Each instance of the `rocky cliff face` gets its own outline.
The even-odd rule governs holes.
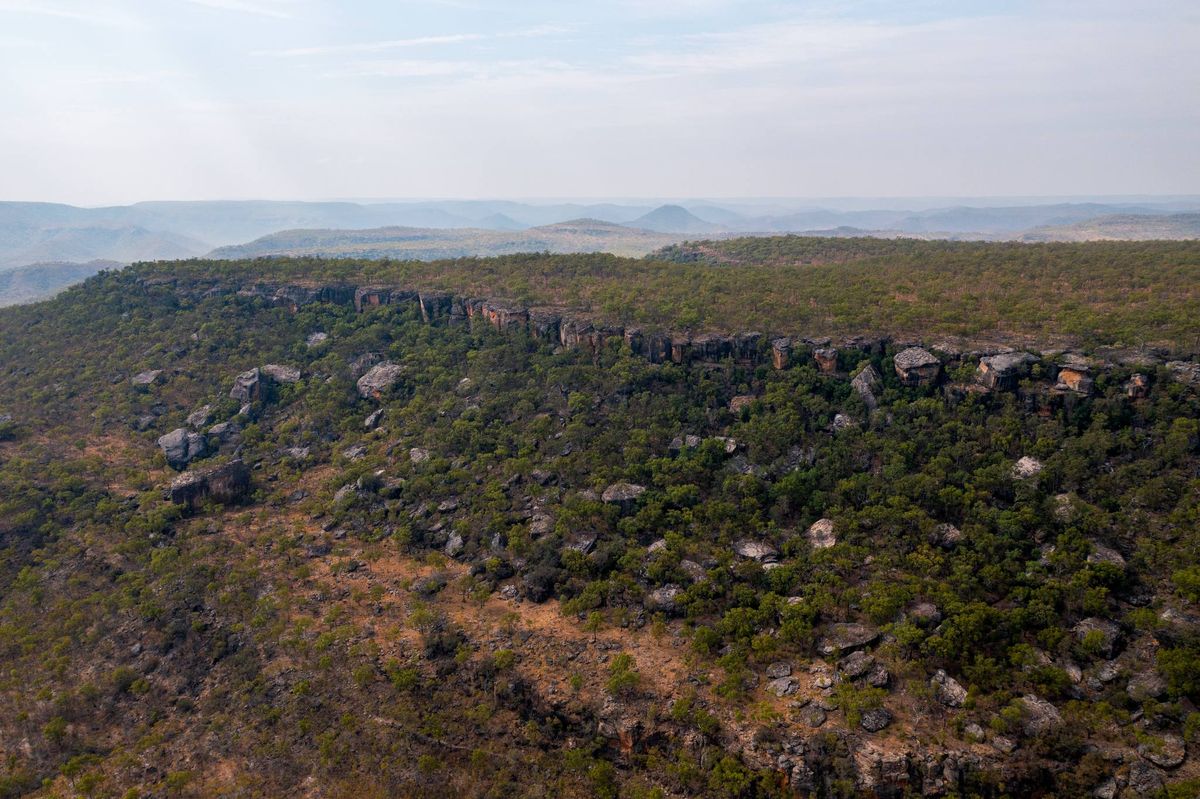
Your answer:
[[[895,346],[898,350],[892,363],[903,384],[926,388],[945,382],[946,395],[954,400],[974,391],[1011,391],[1020,393],[1030,412],[1044,413],[1063,402],[1091,393],[1096,374],[1112,363],[1156,365],[1164,362],[1163,353],[1138,350],[1107,350],[1088,358],[1078,353],[1044,352],[1041,356],[998,343],[894,341],[886,336],[854,336],[837,341],[799,336],[773,336],[758,332],[693,334],[649,331],[602,323],[584,310],[550,307],[529,308],[511,301],[459,296],[447,291],[421,291],[401,286],[333,284],[317,285],[258,283],[236,287],[214,279],[203,281],[175,281],[156,277],[146,284],[169,284],[181,298],[195,300],[207,296],[234,294],[297,310],[306,305],[323,302],[351,306],[360,313],[383,305],[415,304],[426,323],[483,324],[505,333],[522,332],[555,345],[596,353],[614,339],[622,341],[633,353],[654,363],[717,363],[729,361],[752,366],[767,365],[780,370],[805,361],[824,373],[837,373],[840,367],[852,369],[860,357],[880,354]],[[1174,360],[1167,364],[1179,382],[1200,385],[1200,364]],[[946,378],[951,368],[972,364],[976,370],[973,383],[956,382]],[[246,385],[234,390],[251,395],[256,388],[254,375],[246,374]],[[1143,396],[1149,380],[1140,374],[1141,383],[1128,390]],[[1032,379],[1037,366],[1031,389],[1022,389],[1022,382]]]

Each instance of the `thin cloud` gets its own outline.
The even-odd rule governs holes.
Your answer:
[[[339,45],[323,45],[275,50],[254,51],[251,55],[289,58],[382,52],[395,49],[458,44],[477,41],[545,37],[570,32],[572,28],[556,25],[543,25],[525,29],[488,34],[466,33],[426,36]]]
[[[287,9],[287,2],[252,2],[248,0],[185,0],[185,2],[210,9],[236,12],[278,19],[292,19],[293,15]]]
[[[294,48],[279,50],[255,51],[252,55],[286,58],[377,52],[395,49],[445,44],[452,44],[480,40],[488,38],[481,34],[450,34],[452,35],[431,36],[357,43],[344,45],[330,45]]]
[[[97,26],[127,28],[139,26],[139,20],[124,14],[110,13],[111,9],[98,10],[93,6],[67,5],[26,0],[0,0],[0,13],[8,12],[63,19]]]

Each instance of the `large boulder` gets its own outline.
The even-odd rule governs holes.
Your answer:
[[[865,624],[855,623],[837,623],[829,625],[825,635],[818,642],[818,650],[822,655],[827,657],[840,654],[845,655],[866,647],[878,640],[880,634],[878,630]]]
[[[277,364],[266,364],[260,368],[261,373],[277,383],[282,384],[297,383],[301,378],[301,372],[300,368]]]
[[[159,369],[140,372],[131,378],[132,385],[139,388],[147,388],[160,382],[164,371]]]
[[[676,585],[665,585],[650,592],[646,595],[643,604],[646,609],[652,612],[661,612],[667,614],[675,613],[678,609],[679,598],[684,594],[683,589]]]
[[[213,414],[212,406],[207,404],[192,413],[186,418],[189,425],[195,428],[199,428],[208,424],[212,420]]]
[[[819,369],[822,373],[831,374],[837,372],[838,362],[838,350],[831,348],[821,348],[814,350],[813,355],[815,361]]]
[[[644,486],[628,483],[617,483],[609,486],[605,489],[601,497],[603,502],[617,506],[623,514],[628,514],[635,508],[638,500],[647,490]]]
[[[1043,470],[1044,466],[1039,460],[1030,456],[1022,456],[1015,464],[1013,468],[1013,476],[1017,479],[1027,479],[1035,477]]]
[[[1095,648],[1095,653],[1107,659],[1111,657],[1121,635],[1120,627],[1112,621],[1095,617],[1089,617],[1080,621],[1072,630],[1077,640]]]
[[[254,368],[237,375],[228,396],[239,402],[248,403],[261,399],[263,392],[263,383],[261,373],[258,368]]]
[[[185,428],[178,428],[160,437],[157,442],[169,465],[177,471],[182,471],[192,461],[204,455],[206,451],[206,442],[204,437],[198,433],[190,432]]]
[[[779,338],[772,341],[772,355],[771,353],[773,367],[777,370],[781,370],[787,367],[790,363],[792,347],[792,342],[790,338]]]
[[[877,410],[878,402],[874,392],[881,386],[882,380],[881,376],[872,364],[867,364],[851,381],[851,386],[861,398],[870,411]]]
[[[374,366],[359,378],[356,385],[358,392],[363,398],[374,399],[380,399],[396,385],[404,371],[404,366],[386,361]]]
[[[742,539],[735,542],[733,546],[734,552],[740,557],[761,562],[774,562],[778,555],[778,550],[768,542],[748,539]]]
[[[1131,399],[1143,399],[1149,396],[1150,386],[1148,377],[1145,374],[1137,373],[1131,376],[1124,386],[1124,391],[1127,397]]]
[[[175,478],[170,487],[170,498],[173,503],[186,505],[193,510],[207,498],[225,505],[237,502],[249,494],[251,483],[249,469],[242,460],[238,459],[228,463],[208,469],[186,472]]]
[[[1025,718],[1024,727],[1025,734],[1031,736],[1039,735],[1059,727],[1063,724],[1063,719],[1057,708],[1051,703],[1034,695],[1030,694],[1022,697],[1019,701]]]
[[[1015,389],[1020,379],[1028,374],[1032,364],[1037,362],[1037,358],[1029,353],[1013,352],[981,358],[976,375],[977,382],[990,389],[1003,390]]]
[[[894,358],[894,368],[902,383],[908,386],[916,386],[929,385],[937,381],[941,368],[941,363],[934,355],[919,347],[910,347],[898,353]]]
[[[967,689],[943,670],[938,670],[930,680],[930,686],[933,691],[934,698],[943,705],[955,708],[961,707],[967,698]]]
[[[1166,364],[1167,369],[1171,371],[1173,379],[1186,385],[1196,388],[1200,388],[1200,364],[1196,364],[1180,361],[1171,361]]]
[[[1068,392],[1086,396],[1092,392],[1094,381],[1090,373],[1092,368],[1087,364],[1080,361],[1074,361],[1061,366],[1055,387],[1055,391]]]
[[[1184,740],[1176,735],[1168,733],[1144,740],[1138,746],[1138,754],[1146,760],[1162,768],[1169,769],[1176,769],[1185,762],[1187,755],[1186,746]]]
[[[809,528],[806,534],[807,540],[814,549],[825,549],[834,546],[837,542],[834,523],[831,519],[823,518],[813,523]]]

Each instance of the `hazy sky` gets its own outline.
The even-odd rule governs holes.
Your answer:
[[[160,0],[0,0],[0,199],[40,199],[90,204],[176,198],[752,196],[1200,193],[1200,3],[1195,0],[918,0],[823,2],[704,0]]]

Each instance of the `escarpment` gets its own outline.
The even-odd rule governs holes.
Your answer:
[[[242,286],[216,278],[175,278],[151,277],[139,279],[144,287],[168,287],[184,302],[219,295],[235,295],[298,311],[317,302],[353,307],[359,314],[384,305],[415,305],[424,323],[486,325],[502,333],[523,333],[551,345],[597,353],[613,341],[622,342],[632,353],[653,363],[732,363],[780,370],[807,363],[823,373],[838,374],[875,355],[894,351],[894,369],[903,384],[916,387],[940,387],[951,400],[973,392],[1005,391],[1018,393],[1029,410],[1040,413],[1092,393],[1096,375],[1114,366],[1154,367],[1165,364],[1178,383],[1200,385],[1194,353],[1152,348],[1101,347],[1087,353],[1035,346],[1022,339],[916,341],[887,335],[854,335],[835,340],[825,336],[806,336],[793,331],[687,332],[654,330],[606,322],[584,309],[543,306],[529,307],[511,300],[462,296],[449,291],[427,291],[402,286],[257,282]],[[1141,395],[1147,388],[1146,375],[1136,374],[1129,396]],[[964,369],[974,370],[964,378]]]

